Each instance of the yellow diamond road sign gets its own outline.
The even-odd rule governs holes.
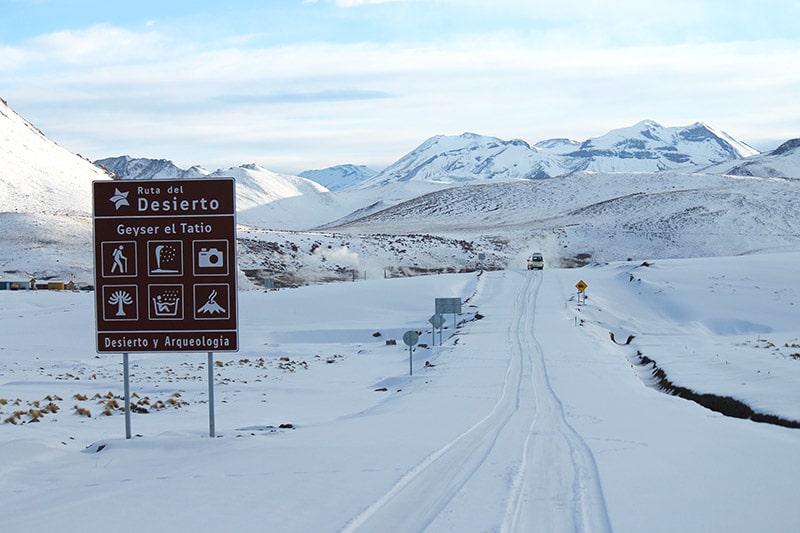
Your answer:
[[[575,285],[579,292],[584,292],[584,290],[589,286],[582,280],[581,280]]]

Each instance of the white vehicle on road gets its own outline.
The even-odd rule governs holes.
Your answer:
[[[530,270],[539,269],[537,270],[542,270],[544,266],[542,253],[538,252],[533,252],[527,259],[527,269]]]

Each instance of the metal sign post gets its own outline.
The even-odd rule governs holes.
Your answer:
[[[578,305],[582,304],[581,303],[581,298],[583,295],[583,299],[585,303],[585,290],[588,286],[585,281],[581,280],[579,280],[579,282],[575,285],[578,291]]]
[[[211,438],[215,437],[215,427],[214,404],[214,388],[213,365],[213,352],[208,352],[208,377],[209,399],[209,435]]]
[[[123,353],[123,367],[124,389],[125,426],[126,439],[131,439],[131,416],[130,401],[129,368],[129,353]]]
[[[429,322],[433,326],[432,333],[432,345],[435,346],[435,330],[438,328],[440,331],[440,346],[441,344],[441,333],[442,327],[444,323],[444,317],[439,313],[435,313],[431,318],[430,316]]]
[[[416,331],[411,330],[404,332],[403,339],[404,343],[409,346],[409,363],[410,375],[413,375],[413,362],[412,358],[413,346],[417,344],[419,338],[419,334]]]
[[[96,349],[98,353],[124,353],[125,387],[129,390],[128,352],[209,352],[210,396],[209,400],[210,434],[214,435],[212,351],[238,351],[238,333],[235,198],[235,181],[231,178],[214,179],[144,180],[105,180],[93,182],[94,214]],[[130,438],[130,410],[128,390],[126,390],[126,437]]]

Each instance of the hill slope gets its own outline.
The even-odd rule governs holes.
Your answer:
[[[775,177],[784,178],[800,179],[800,138],[787,141],[771,152],[751,157],[743,161],[731,161],[707,167],[702,172],[707,172],[743,176]]]
[[[109,175],[86,160],[62,148],[50,140],[40,131],[13,111],[4,100],[0,100],[0,212],[42,213],[86,216],[91,213],[91,184],[92,180],[109,179]]]
[[[95,180],[109,179],[109,175],[88,161],[64,149],[51,141],[40,131],[13,111],[5,101],[0,100],[0,269],[3,277],[24,278],[27,274],[40,278],[56,277],[77,279],[88,282],[92,275],[91,238],[91,218],[92,204],[91,183]]]
[[[510,258],[517,254],[517,264],[521,264],[521,256],[532,247],[544,250],[553,262],[568,265],[577,259],[602,261],[664,257],[690,257],[731,255],[800,246],[800,180],[751,178],[673,172],[655,173],[579,173],[543,180],[464,186],[431,193],[328,230],[355,234],[365,232],[396,234],[427,232],[446,236],[495,235],[508,241]]]

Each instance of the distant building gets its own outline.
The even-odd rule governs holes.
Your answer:
[[[34,288],[35,281],[32,279],[28,280],[10,279],[0,279],[0,290],[30,290]]]
[[[62,281],[43,280],[33,281],[33,288],[40,290],[67,290],[69,285],[74,288],[74,283],[70,282],[69,284]]]

